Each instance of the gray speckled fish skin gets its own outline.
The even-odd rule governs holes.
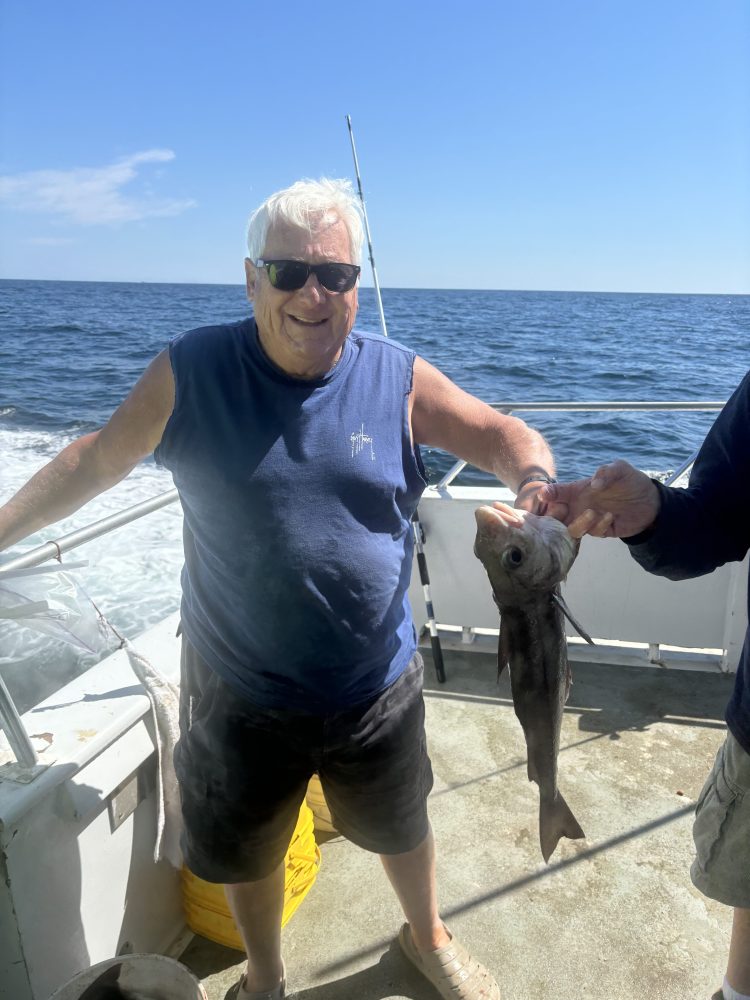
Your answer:
[[[553,599],[576,557],[579,545],[560,522],[497,504],[476,510],[477,530],[474,551],[486,569],[501,616],[498,662],[499,672],[509,666],[514,709],[524,731],[528,754],[528,778],[539,786],[540,800],[539,824],[542,855],[548,862],[561,837],[577,839],[586,836],[557,787],[557,761],[563,712],[571,681],[562,612]]]

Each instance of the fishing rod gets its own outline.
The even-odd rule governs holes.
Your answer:
[[[380,289],[374,257],[374,254],[361,179],[358,160],[351,121],[351,117],[347,114],[346,118],[350,139],[360,202],[362,206],[364,226],[367,240],[369,259],[372,271],[375,293],[383,335],[388,336]]]
[[[433,608],[429,575],[424,547],[425,533],[418,515],[418,509],[415,509],[411,519],[421,584],[423,588],[431,646],[437,679],[444,684],[446,679],[441,645]],[[370,231],[361,179],[358,159],[350,116],[346,115],[360,202],[362,207],[364,225],[367,242],[376,298],[383,335],[388,336]]]

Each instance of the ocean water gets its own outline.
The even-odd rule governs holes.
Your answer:
[[[390,336],[414,349],[468,391],[490,402],[561,400],[628,400],[637,401],[726,399],[750,366],[750,296],[724,296],[385,289],[382,297]],[[249,314],[243,286],[0,281],[0,502],[12,495],[33,473],[76,436],[99,427],[122,400],[147,364],[176,334],[196,326],[240,319]],[[75,577],[116,627],[131,638],[178,607],[182,517],[176,504],[77,551],[88,563]],[[556,454],[560,479],[590,474],[601,462],[620,456],[647,470],[673,470],[696,449],[716,415],[711,413],[589,414],[522,414],[547,437]],[[0,670],[24,709],[100,657],[101,653],[85,654],[22,626],[0,622]],[[124,481],[73,516],[16,546],[14,554],[172,487],[170,476],[147,460]],[[362,289],[357,327],[378,332],[380,327],[373,290]],[[453,458],[428,449],[424,458],[433,481],[453,464]],[[467,470],[458,482],[481,483],[491,478],[476,470]]]

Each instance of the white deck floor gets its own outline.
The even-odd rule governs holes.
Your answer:
[[[559,785],[587,834],[586,841],[562,841],[548,867],[540,856],[537,832],[538,791],[526,780],[523,735],[512,709],[507,676],[497,685],[495,659],[483,653],[446,653],[447,684],[437,685],[426,650],[428,736],[435,777],[430,810],[438,847],[438,876],[443,916],[455,933],[497,976],[505,1000],[707,1000],[722,981],[732,912],[702,897],[690,884],[692,808],[724,734],[723,712],[734,678],[714,674],[574,664],[574,680],[561,738]],[[322,845],[323,862],[315,885],[282,934],[291,995],[298,1000],[431,1000],[438,995],[404,960],[392,940],[403,918],[377,860],[339,838]],[[221,1000],[242,969],[241,955],[195,938],[181,959],[203,977],[209,1000]]]

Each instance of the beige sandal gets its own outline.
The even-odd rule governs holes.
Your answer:
[[[445,1000],[501,1000],[501,996],[499,986],[488,970],[475,959],[471,957],[467,951],[452,935],[449,944],[434,951],[425,953],[418,950],[414,944],[408,924],[404,924],[399,932],[398,939],[401,948],[405,955],[412,963],[435,987]]]
[[[286,996],[286,971],[282,962],[282,979],[278,986],[271,991],[250,992],[245,989],[245,975],[229,990],[225,996],[225,1000],[283,1000]]]

